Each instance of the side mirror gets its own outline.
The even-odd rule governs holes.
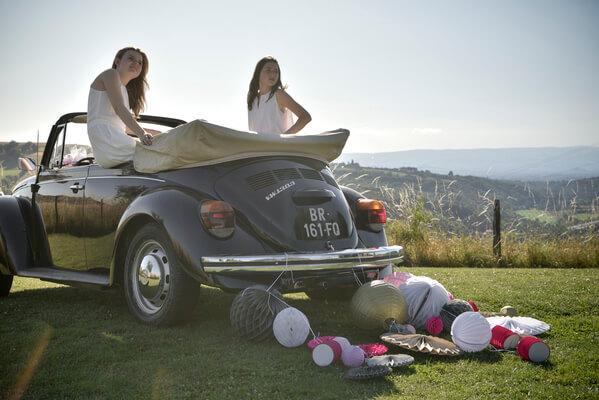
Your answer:
[[[35,171],[36,169],[36,165],[35,161],[30,158],[24,158],[22,157],[18,159],[19,163],[19,169],[26,172],[31,173]]]

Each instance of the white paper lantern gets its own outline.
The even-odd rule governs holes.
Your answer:
[[[550,325],[542,321],[529,317],[493,316],[495,317],[488,317],[487,320],[492,327],[499,325],[511,330],[521,335],[539,335],[546,332],[550,329]]]
[[[292,307],[288,307],[279,312],[275,318],[273,324],[273,332],[275,337],[280,344],[288,348],[297,347],[303,344],[306,340],[308,336],[310,328],[309,322],[306,316],[302,312],[297,309]]]
[[[436,280],[423,276],[413,276],[398,288],[403,294],[408,306],[409,322],[419,329],[424,329],[426,322],[430,317],[439,315],[442,308],[449,300],[449,294],[445,288]]]
[[[484,350],[489,345],[492,335],[491,329],[490,325],[484,316],[477,312],[466,312],[459,315],[454,321],[451,328],[451,334],[453,342],[461,349],[466,352],[476,352]]]

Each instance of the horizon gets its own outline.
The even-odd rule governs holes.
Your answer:
[[[110,65],[117,49],[131,44],[144,50],[150,59],[148,106],[144,113],[191,120],[200,118],[238,130],[247,130],[247,111],[244,104],[247,87],[257,59],[270,53],[281,63],[282,78],[293,98],[310,112],[314,120],[300,133],[316,133],[344,126],[352,132],[345,149],[347,153],[420,150],[599,146],[599,41],[599,2],[582,0],[546,2],[535,0],[524,3],[513,0],[480,3],[463,0],[452,2],[435,1],[425,4],[402,1],[308,3],[297,4],[280,0],[256,5],[227,1],[216,4],[192,4],[177,0],[167,6],[134,0],[125,4],[112,0],[99,4],[60,0],[50,3],[34,0],[22,3],[0,3],[0,52],[6,56],[0,69],[0,117],[3,122],[0,141],[35,141],[37,128],[42,138],[61,114],[86,109],[88,88],[95,76]],[[255,27],[256,16],[270,23]],[[137,16],[124,23],[118,15]],[[288,18],[292,6],[295,19]]]

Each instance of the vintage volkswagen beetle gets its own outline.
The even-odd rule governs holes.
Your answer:
[[[122,288],[130,310],[141,321],[156,325],[175,324],[188,317],[197,300],[200,283],[234,292],[252,285],[274,283],[282,293],[304,291],[314,298],[344,294],[355,289],[356,282],[370,280],[389,272],[392,264],[401,261],[403,253],[401,246],[388,246],[384,230],[386,215],[381,202],[364,198],[355,191],[337,184],[327,163],[310,157],[277,156],[253,157],[208,165],[150,173],[138,173],[131,163],[107,170],[94,163],[87,136],[84,113],[71,113],[61,117],[51,129],[39,167],[30,159],[20,159],[21,168],[30,171],[30,176],[18,183],[10,196],[0,196],[0,296],[8,295],[14,275],[74,285]],[[141,115],[140,122],[164,129],[173,128],[186,122],[176,119]]]

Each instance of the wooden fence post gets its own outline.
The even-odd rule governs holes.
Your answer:
[[[499,199],[495,199],[494,204],[493,232],[493,254],[498,261],[501,257],[501,222],[500,203]]]

